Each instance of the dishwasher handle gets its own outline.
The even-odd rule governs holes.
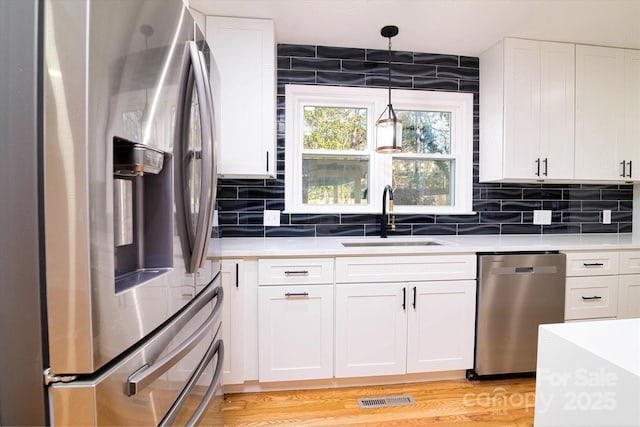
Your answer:
[[[507,275],[511,275],[534,274],[538,275],[541,274],[554,275],[561,274],[562,269],[557,265],[548,264],[550,265],[523,266],[519,267],[507,266],[496,266],[491,269],[491,274],[496,276]]]

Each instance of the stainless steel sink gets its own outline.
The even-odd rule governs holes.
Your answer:
[[[364,241],[342,242],[343,247],[377,247],[400,246],[424,246],[441,245],[441,243],[431,240],[421,240],[417,241]]]

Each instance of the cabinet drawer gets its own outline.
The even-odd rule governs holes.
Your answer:
[[[334,264],[332,258],[302,258],[300,259],[262,259],[258,260],[258,285],[315,284],[333,284],[333,268]]]
[[[597,318],[608,317],[615,317],[617,312],[618,276],[599,276],[597,277],[583,277],[567,278],[566,284],[565,305],[565,320]]]
[[[379,257],[344,257],[336,258],[336,283],[404,282],[409,281],[442,280],[453,280],[476,279],[476,255],[429,255],[427,256],[401,256]]]
[[[620,274],[640,274],[640,251],[621,251],[619,254],[619,264]]]
[[[618,274],[618,252],[572,252],[566,253],[566,277],[577,276],[588,276],[607,275]]]

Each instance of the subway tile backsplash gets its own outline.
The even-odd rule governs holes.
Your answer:
[[[419,90],[460,91],[474,94],[473,208],[476,215],[396,215],[396,235],[543,234],[608,233],[630,233],[632,225],[633,190],[631,185],[620,185],[479,183],[479,58],[472,57],[401,51],[392,51],[392,85],[396,88]],[[383,87],[387,85],[388,51],[324,46],[280,44],[277,50],[277,178],[272,180],[252,179],[219,179],[217,208],[219,212],[217,233],[222,237],[287,237],[366,236],[379,234],[377,215],[357,214],[281,214],[281,227],[263,227],[263,209],[284,210],[284,137],[285,115],[284,88],[286,84],[333,85]],[[533,210],[552,209],[552,225],[533,225]],[[612,224],[601,224],[601,212],[604,208],[612,210]]]

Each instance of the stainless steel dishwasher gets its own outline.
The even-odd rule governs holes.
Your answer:
[[[468,372],[468,378],[506,374],[518,374],[535,372],[536,368],[538,328],[539,324],[560,323],[564,322],[565,280],[566,255],[555,252],[520,252],[518,253],[488,253],[478,254],[478,278],[475,353],[474,369]]]

